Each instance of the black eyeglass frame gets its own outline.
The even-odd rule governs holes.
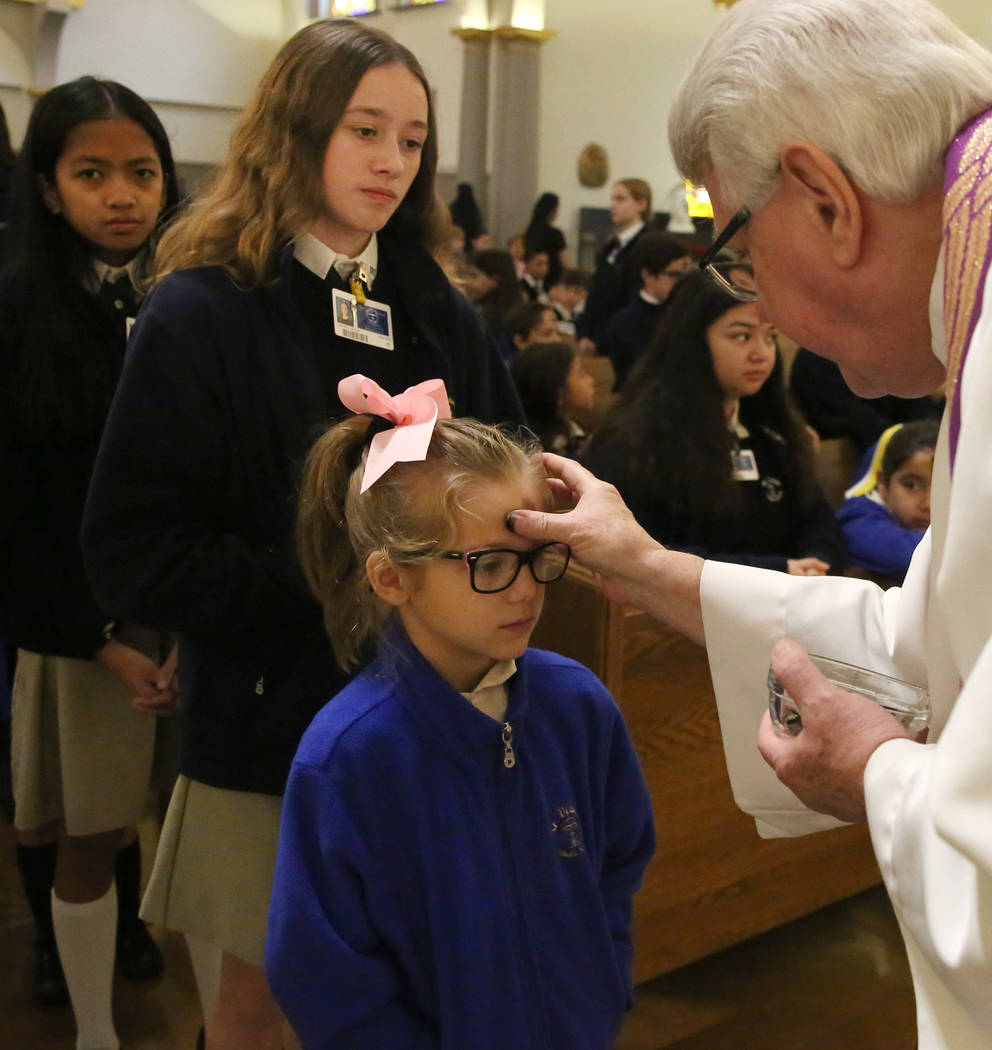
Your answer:
[[[730,220],[698,262],[698,268],[726,292],[739,301],[744,302],[756,302],[759,296],[755,290],[734,285],[714,264],[719,253],[730,240],[750,219],[752,214],[749,208],[743,206]]]
[[[527,551],[522,551],[509,548],[487,548],[467,552],[447,551],[437,552],[434,556],[442,559],[463,561],[468,567],[470,572],[470,585],[473,591],[480,594],[489,594],[500,593],[513,585],[518,577],[522,567],[526,564],[535,582],[544,585],[556,582],[564,576],[571,558],[571,550],[568,545],[557,541],[551,541]],[[492,554],[511,554],[517,557],[517,566],[512,576],[506,584],[494,589],[481,589],[476,582],[476,566],[483,557]],[[549,547],[562,547],[565,555],[560,574],[545,580],[539,578],[534,567],[535,558]]]

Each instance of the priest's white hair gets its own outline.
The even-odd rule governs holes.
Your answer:
[[[712,166],[731,205],[761,206],[777,185],[779,151],[789,140],[804,140],[826,151],[865,193],[893,203],[913,201],[940,176],[942,154],[962,124],[992,105],[992,55],[925,0],[743,0],[728,12],[695,61],[676,98],[669,119],[669,139],[676,166],[692,183],[705,184],[705,171]]]

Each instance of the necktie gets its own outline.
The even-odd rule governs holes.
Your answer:
[[[343,259],[339,259],[333,264],[333,268],[342,279],[346,285],[358,266],[357,262],[353,260]]]
[[[359,304],[364,304],[366,300],[366,284],[370,284],[375,274],[374,269],[354,260],[344,259],[339,259],[333,265],[332,269],[340,276]]]

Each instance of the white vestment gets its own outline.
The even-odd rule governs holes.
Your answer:
[[[878,747],[864,774],[868,816],[874,849],[906,942],[916,992],[920,1050],[990,1050],[992,1046],[992,270],[985,286],[984,309],[972,334],[960,381],[961,426],[951,482],[947,415],[943,421],[935,457],[931,505],[932,525],[918,548],[903,587],[883,591],[868,582],[836,577],[807,578],[713,562],[705,564],[701,587],[704,626],[730,776],[737,804],[756,817],[761,835],[797,835],[835,825],[835,820],[807,811],[761,759],[756,747],[757,724],[767,705],[766,677],[772,645],[779,637],[792,637],[809,651],[881,671],[929,687],[934,708],[927,745],[896,739]],[[931,296],[933,331],[940,332],[938,296]],[[934,288],[942,284],[940,265]]]

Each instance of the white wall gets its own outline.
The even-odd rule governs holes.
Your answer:
[[[286,0],[87,0],[84,7],[65,18],[56,63],[56,83],[88,73],[121,81],[152,102],[167,128],[178,161],[215,163],[223,157],[232,124],[279,46],[302,21],[294,12],[302,7]],[[440,166],[452,172],[457,167],[463,44],[450,31],[460,25],[469,0],[452,0],[434,7],[384,12],[367,20],[397,37],[419,57],[434,88],[440,133]],[[20,142],[30,108],[30,74],[26,60],[8,36],[0,30],[0,98],[7,113],[14,141]]]
[[[622,17],[610,16],[601,0],[548,0],[546,26],[559,35],[546,43],[542,73],[540,188],[558,193],[562,200],[559,218],[570,244],[576,244],[578,207],[607,205],[611,181],[625,177],[642,177],[651,184],[657,210],[671,210],[670,197],[679,184],[667,147],[667,117],[670,100],[691,58],[721,16],[709,2],[678,0],[625,0]],[[578,182],[576,163],[582,147],[593,141],[605,147],[610,159],[609,183],[601,190],[585,189]]]
[[[55,66],[55,83],[89,73],[123,82],[152,103],[169,132],[178,161],[214,163],[224,155],[230,130],[247,98],[285,36],[285,15],[277,0],[88,0],[83,8],[69,13],[63,24]],[[30,72],[24,57],[6,34],[0,33],[0,84],[12,85],[1,94],[15,142],[21,139],[30,107]]]

